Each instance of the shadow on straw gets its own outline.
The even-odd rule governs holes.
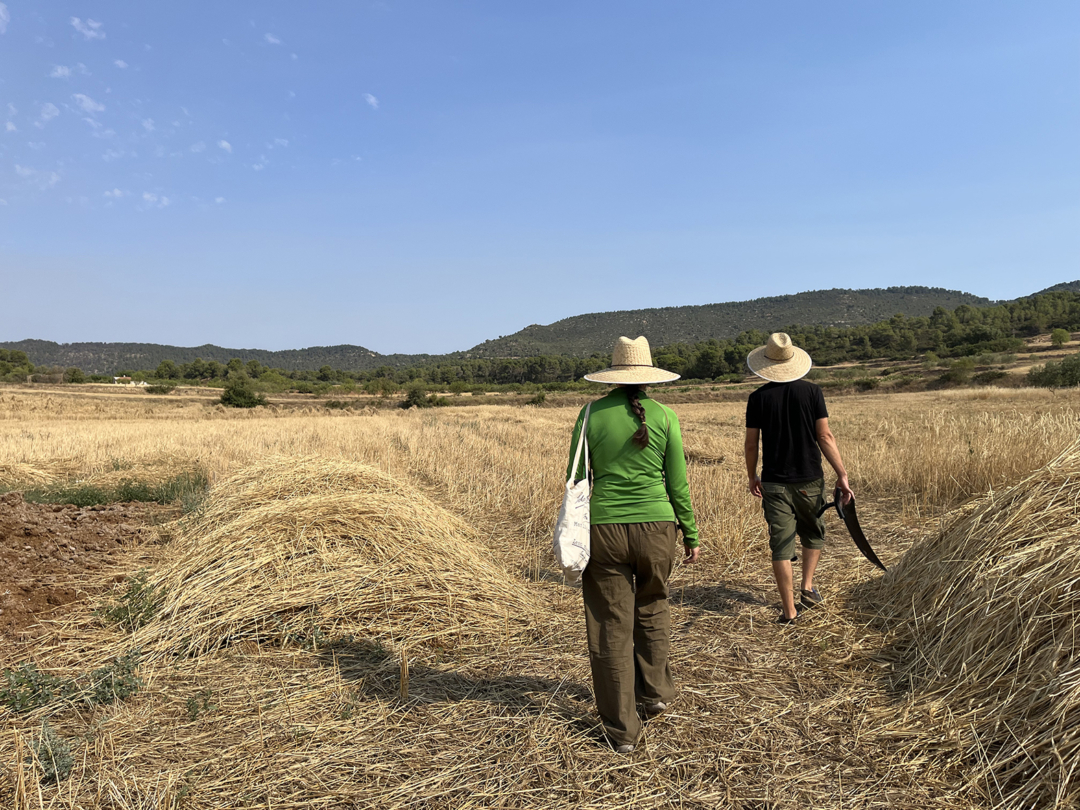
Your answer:
[[[672,601],[684,607],[695,608],[702,611],[727,615],[735,615],[742,611],[744,605],[762,606],[771,604],[759,594],[722,585],[711,585],[709,586],[692,586],[672,589]]]
[[[409,700],[427,703],[451,703],[469,700],[481,700],[536,714],[556,712],[572,720],[581,719],[580,707],[561,702],[566,698],[591,703],[591,692],[582,684],[526,675],[509,674],[492,677],[477,676],[433,667],[411,660],[407,672]],[[354,639],[338,641],[321,649],[317,655],[324,665],[337,667],[343,680],[356,688],[359,694],[385,700],[400,697],[402,678],[400,656],[372,642]]]

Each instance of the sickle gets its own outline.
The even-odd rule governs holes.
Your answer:
[[[842,495],[838,487],[834,491],[834,500],[823,505],[816,514],[819,518],[831,507],[835,507],[838,515],[843,521],[856,545],[866,559],[883,571],[887,570],[879,559],[866,538],[859,524],[856,510],[854,496],[845,508],[842,502]]]

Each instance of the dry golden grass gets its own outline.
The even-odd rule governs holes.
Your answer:
[[[1011,810],[1033,807],[1076,807],[1080,802],[1080,566],[1076,558],[1080,528],[1080,440],[1058,459],[1018,484],[986,498],[973,510],[949,526],[939,537],[912,550],[879,584],[873,598],[896,633],[889,655],[895,662],[897,683],[912,691],[915,711],[940,714],[940,722],[955,733],[962,751],[979,753],[972,778],[987,786],[995,807]]]
[[[52,724],[76,745],[76,769],[60,787],[38,787],[15,752],[35,735],[43,714],[1,715],[0,756],[12,779],[0,788],[0,804],[24,808],[611,807],[988,807],[994,793],[967,739],[890,690],[894,678],[877,653],[889,639],[872,622],[864,584],[874,573],[841,538],[830,546],[819,577],[830,601],[793,632],[777,626],[759,505],[744,492],[741,403],[678,405],[690,459],[690,484],[706,552],[702,566],[678,568],[673,578],[674,672],[683,692],[672,710],[651,722],[633,758],[616,758],[602,745],[591,702],[579,594],[556,579],[548,545],[564,474],[575,408],[475,407],[375,414],[239,412],[169,401],[146,412],[139,401],[47,404],[42,396],[1,394],[0,406],[0,487],[199,467],[216,481],[204,510],[173,529],[171,542],[132,551],[130,571],[148,566],[169,589],[164,614],[134,635],[101,626],[86,608],[40,630],[32,642],[0,653],[4,667],[31,655],[45,668],[66,676],[98,666],[119,649],[145,644],[144,691],[116,707],[65,709]],[[853,478],[865,527],[886,563],[892,563],[948,506],[1016,482],[1060,453],[1076,436],[1080,396],[1021,391],[850,397],[830,400],[833,427]],[[192,716],[187,701],[206,694],[214,709]],[[380,613],[366,583],[375,582],[388,609]]]

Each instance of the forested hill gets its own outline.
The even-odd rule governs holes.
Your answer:
[[[76,367],[88,374],[100,373],[113,374],[121,370],[153,369],[166,359],[178,364],[193,362],[198,359],[226,364],[231,358],[239,358],[246,363],[253,359],[266,366],[292,371],[315,370],[327,365],[335,369],[368,370],[382,365],[399,366],[428,362],[430,355],[381,355],[360,346],[346,345],[277,351],[224,348],[209,344],[196,347],[185,347],[140,343],[78,343],[62,344],[41,340],[24,340],[16,342],[0,342],[0,348],[25,352],[34,365],[50,367]]]
[[[607,353],[619,335],[634,337],[644,333],[655,348],[678,343],[691,344],[710,339],[732,339],[744,331],[823,326],[866,326],[884,321],[899,313],[909,317],[928,316],[939,306],[951,312],[961,305],[986,306],[992,302],[967,293],[928,287],[895,287],[886,289],[855,290],[835,289],[756,299],[751,301],[579,315],[547,326],[533,325],[515,334],[482,343],[470,350],[446,355],[382,355],[360,346],[346,345],[279,351],[225,348],[212,345],[185,347],[140,343],[58,343],[42,340],[0,342],[0,348],[24,352],[35,366],[67,368],[76,367],[88,374],[154,369],[165,359],[181,365],[199,360],[224,364],[233,358],[287,371],[314,371],[325,367],[347,371],[370,371],[385,366],[401,368],[436,362],[458,362],[466,359],[557,355],[583,357]],[[1080,291],[1080,280],[1051,286],[1048,291]]]
[[[1039,294],[1055,292],[1080,292],[1080,280],[1075,280],[1073,281],[1060,283],[1040,291],[1037,295]]]
[[[751,329],[774,331],[793,325],[848,327],[873,324],[901,313],[909,317],[928,316],[939,306],[951,311],[962,304],[978,307],[990,305],[990,300],[962,292],[935,288],[913,286],[862,290],[834,289],[756,299],[750,301],[587,314],[571,317],[546,326],[532,325],[515,334],[487,341],[462,354],[466,357],[503,357],[553,355],[587,356],[595,352],[607,352],[620,335],[632,337],[645,335],[653,346],[729,338]]]

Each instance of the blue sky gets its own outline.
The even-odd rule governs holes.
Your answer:
[[[455,351],[524,327],[587,312],[731,301],[831,287],[942,286],[1004,300],[1080,275],[1080,4],[1069,2],[544,2],[147,2],[1,0],[0,31],[0,340],[123,341],[277,349],[352,342],[383,353]]]

